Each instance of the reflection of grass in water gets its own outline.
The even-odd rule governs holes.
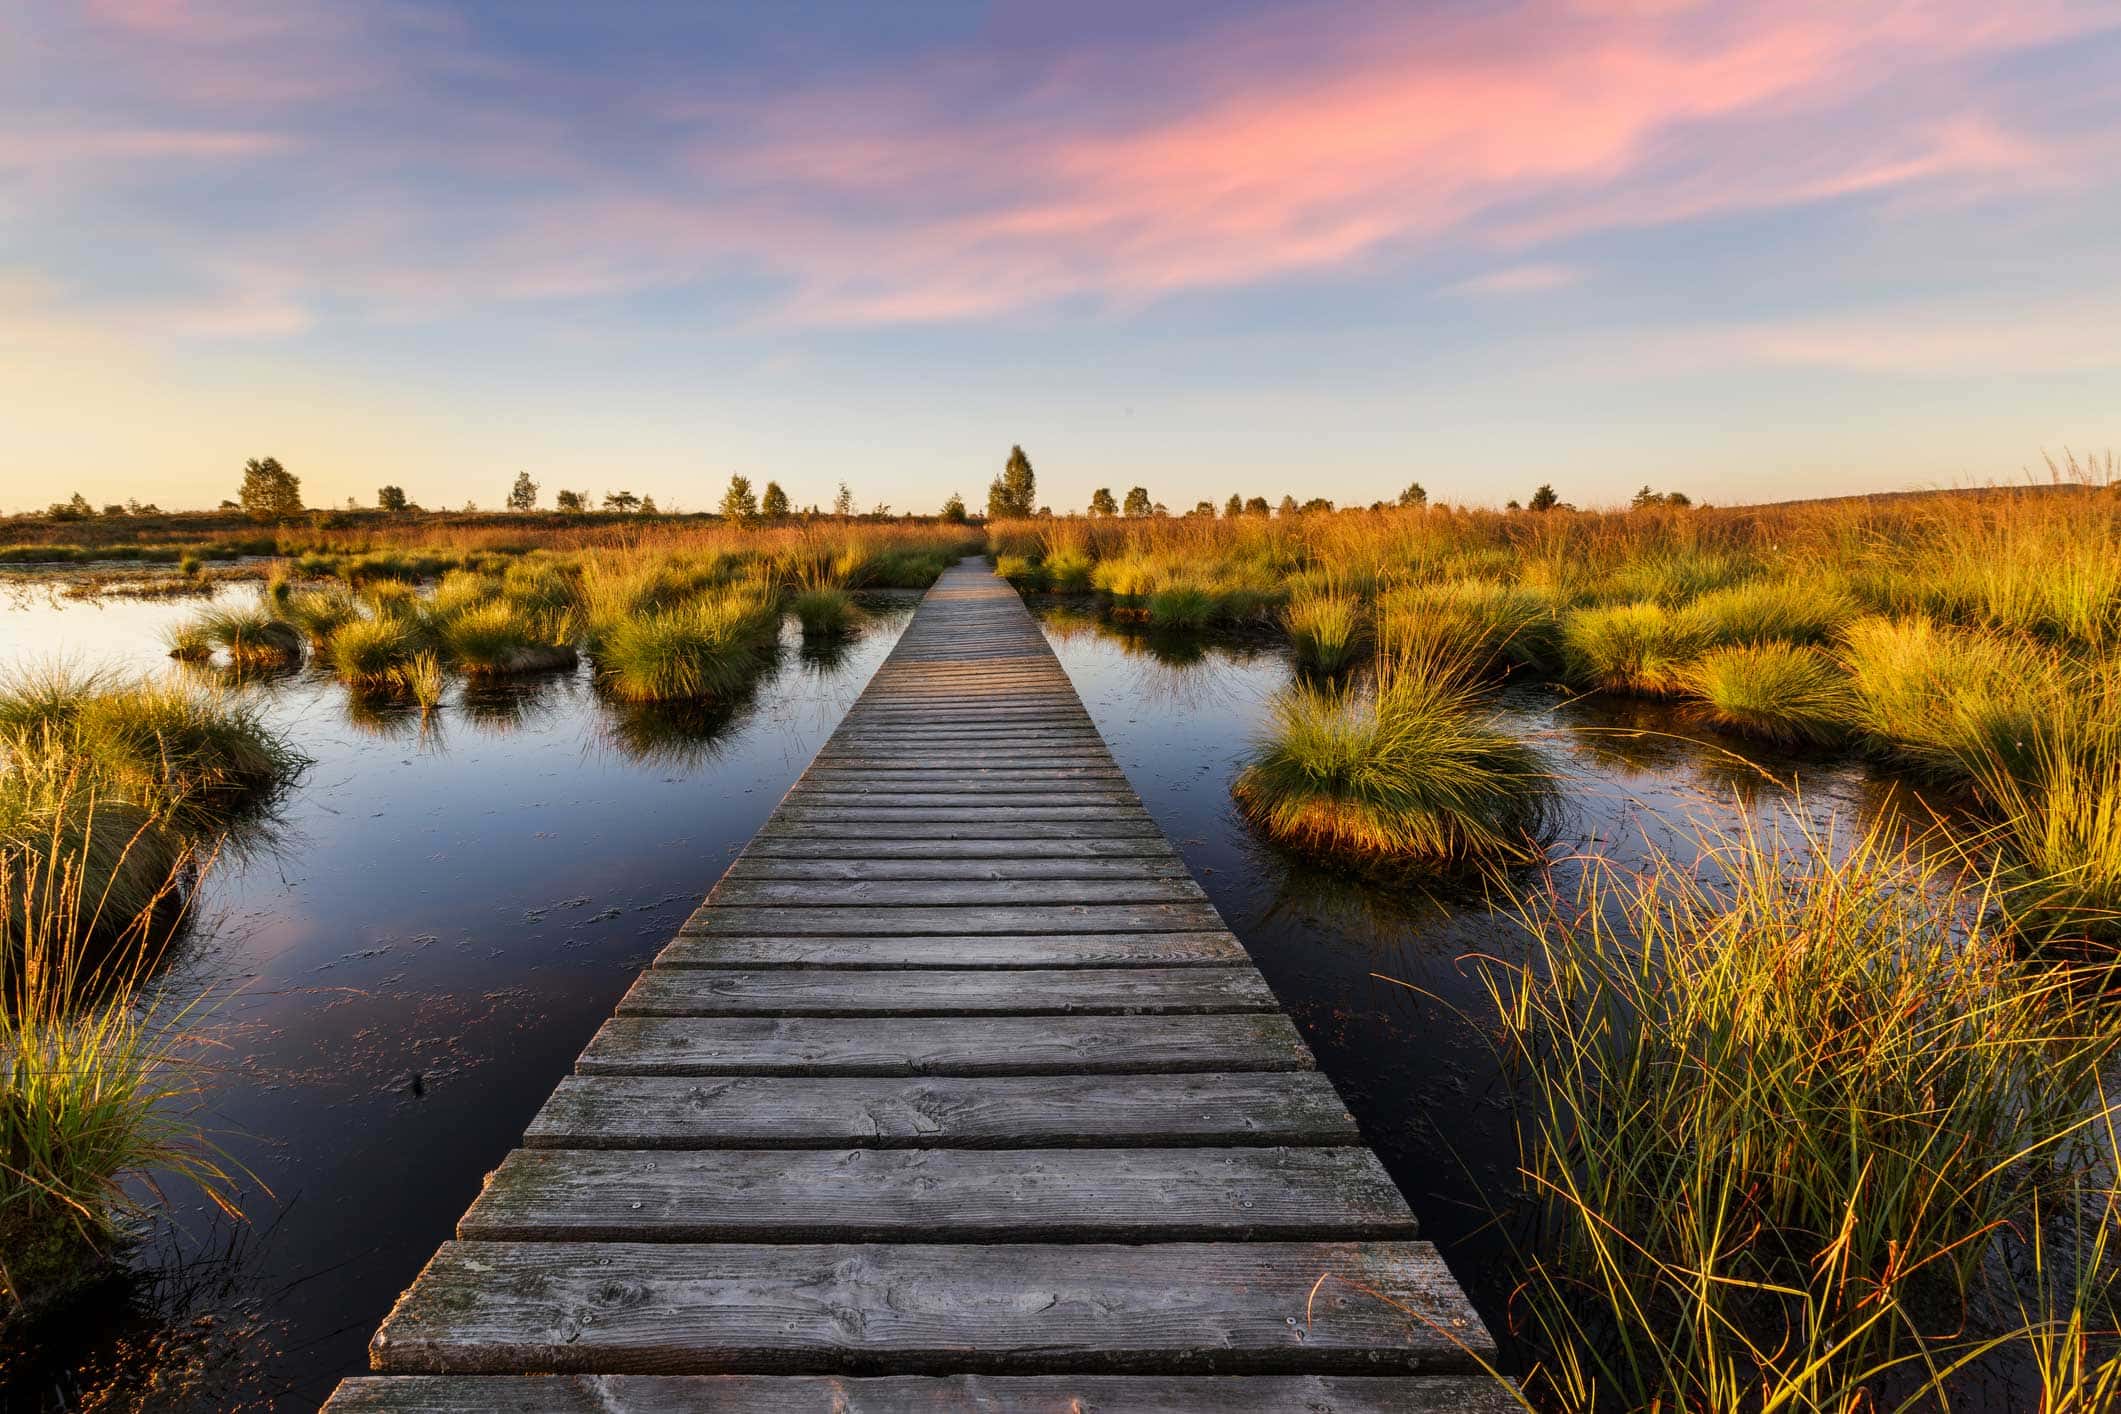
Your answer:
[[[342,716],[346,723],[366,735],[382,739],[399,739],[417,734],[425,715],[407,695],[396,691],[387,685],[363,688],[347,687],[342,696]]]
[[[461,688],[455,710],[458,715],[483,730],[499,734],[511,733],[551,719],[561,694],[561,683],[573,683],[573,674],[563,673],[482,680],[469,678]]]
[[[262,1319],[239,1294],[257,1285],[272,1239],[272,1228],[257,1229],[238,1216],[216,1212],[200,1230],[190,1225],[184,1236],[163,1235],[138,1259],[109,1273],[55,1310],[12,1349],[0,1348],[0,1361],[18,1392],[50,1392],[50,1407],[93,1409],[191,1408],[202,1409],[260,1409],[294,1394],[285,1377],[267,1374],[268,1359],[281,1347],[281,1322]]]
[[[597,736],[601,744],[633,763],[689,771],[713,762],[725,751],[727,737],[751,715],[763,681],[773,675],[770,666],[725,696],[708,701],[631,702],[600,691]]]

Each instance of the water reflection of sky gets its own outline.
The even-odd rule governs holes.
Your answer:
[[[153,1366],[190,1391],[180,1402],[213,1408],[252,1400],[313,1409],[339,1376],[364,1369],[367,1336],[471,1199],[626,986],[771,811],[894,641],[917,595],[873,599],[866,632],[842,654],[805,654],[795,633],[749,700],[721,713],[612,711],[579,672],[467,695],[458,684],[432,719],[387,703],[360,704],[312,669],[245,689],[313,761],[270,840],[220,864],[205,891],[199,926],[169,979],[178,994],[211,993],[202,1060],[210,1076],[201,1116],[229,1158],[249,1171],[236,1226],[176,1187],[176,1230],[162,1232],[140,1264],[163,1272],[134,1295],[140,1319],[68,1323],[78,1341],[16,1363],[33,1400],[80,1399],[110,1375],[135,1388]],[[0,668],[57,660],[160,672],[163,628],[197,609],[198,601],[71,601],[17,588],[0,606]]]

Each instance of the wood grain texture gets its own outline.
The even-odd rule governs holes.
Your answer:
[[[884,858],[859,853],[838,858],[805,858],[776,853],[747,851],[732,863],[723,880],[836,880],[859,881],[912,880],[1107,880],[1176,879],[1192,877],[1183,862],[1174,856],[1085,857]]]
[[[1414,1217],[1374,1156],[1361,1148],[1121,1149],[1117,1150],[961,1150],[687,1151],[517,1150],[506,1159],[457,1226],[459,1239],[494,1241],[1129,1241],[1402,1238],[1415,1236]]]
[[[696,911],[680,929],[686,934],[801,935],[871,936],[921,934],[1201,931],[1221,928],[1221,919],[1207,902],[1176,903],[959,906],[955,907],[881,906],[812,907],[709,904]]]
[[[1272,993],[1256,970],[1241,967],[1006,969],[912,969],[897,971],[818,969],[772,969],[756,971],[654,967],[642,973],[617,1006],[619,1015],[962,1016],[993,1014],[1107,1014],[1271,1011],[1278,1008]]]
[[[1430,1245],[1421,1242],[928,1245],[924,1244],[701,1244],[449,1242],[385,1320],[370,1349],[377,1370],[434,1373],[502,1372],[767,1373],[781,1370],[915,1373],[1172,1372],[1341,1373],[1475,1369],[1471,1352],[1492,1353],[1492,1341]]]
[[[1119,877],[1072,879],[1043,874],[1024,879],[990,880],[959,878],[915,880],[766,880],[726,875],[709,897],[714,905],[841,907],[862,905],[951,907],[992,905],[1115,904],[1205,901],[1205,894],[1190,877]]]
[[[576,1376],[432,1376],[366,1377],[346,1380],[325,1408],[325,1414],[687,1414],[724,1410],[763,1414],[1517,1414],[1521,1409],[1503,1382],[1483,1376],[978,1376]]]
[[[1160,832],[1124,834],[1110,837],[1075,837],[1049,846],[1048,837],[1006,832],[925,831],[920,835],[898,830],[893,838],[876,838],[873,831],[867,836],[772,831],[759,834],[744,851],[743,858],[900,859],[1005,859],[1078,860],[1096,858],[1134,858],[1175,859],[1176,855]]]
[[[932,968],[1023,968],[1202,965],[1243,966],[1250,960],[1230,934],[1204,930],[1197,932],[1105,934],[909,936],[871,937],[679,936],[656,958],[656,967],[710,967],[753,971],[786,968],[831,968],[878,970]]]
[[[1330,1083],[1313,1071],[1280,1073],[946,1076],[887,1078],[572,1076],[563,1079],[526,1131],[525,1145],[544,1148],[1131,1147],[1214,1145],[1345,1145],[1357,1142],[1354,1123]]]
[[[581,1074],[892,1076],[935,1075],[1066,1075],[1310,1070],[1314,1061],[1292,1023],[1278,1012],[1175,1016],[912,1018],[788,1018],[614,1017],[604,1024],[577,1063]]]

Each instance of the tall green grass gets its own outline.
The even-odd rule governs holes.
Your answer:
[[[136,807],[99,800],[80,776],[59,784],[31,833],[0,826],[0,1326],[10,1317],[45,1306],[100,1272],[122,1243],[122,1222],[140,1207],[122,1181],[149,1169],[196,1183],[226,1207],[229,1177],[182,1107],[195,1088],[183,1059],[181,1037],[196,1005],[171,1002],[149,980],[160,934],[156,918],[187,882],[181,866],[156,846],[160,834]],[[0,813],[8,809],[9,790],[0,786]]]
[[[1369,627],[1362,601],[1352,593],[1319,590],[1300,594],[1290,600],[1284,612],[1284,623],[1296,661],[1301,667],[1327,674],[1337,673],[1356,663],[1367,645]]]
[[[605,635],[595,659],[599,681],[614,697],[631,702],[663,702],[728,697],[745,688],[774,641],[777,620],[771,602],[741,588],[703,596],[673,608],[646,612],[617,622]]]
[[[1637,875],[1594,864],[1579,896],[1526,905],[1530,958],[1487,973],[1508,1058],[1521,1082],[1520,1161],[1537,1217],[1513,1316],[1538,1354],[1527,1391],[1562,1408],[1869,1409],[1887,1392],[1946,1390],[1954,1366],[2010,1343],[2052,1352],[2053,1323],[1987,1334],[1968,1323],[1968,1311],[2028,1296],[2004,1253],[2044,1241],[2037,1221],[2114,1186],[2099,1139],[2111,1114],[2099,1080],[2121,1041],[2121,1014],[2094,1001],[2108,973],[2027,963],[1998,924],[1982,881],[1881,833],[1844,841],[1790,831],[1707,835],[1686,858],[1659,857]],[[2084,1329],[2113,1330],[2104,1271],[2077,1283]]]
[[[847,633],[854,625],[856,612],[852,597],[843,589],[825,585],[800,590],[791,600],[791,606],[807,638],[833,637]]]
[[[1554,815],[1554,781],[1534,750],[1493,723],[1463,661],[1432,655],[1397,659],[1367,685],[1328,691],[1296,684],[1273,702],[1269,726],[1231,788],[1240,810],[1270,838],[1321,858],[1379,868],[1435,871],[1532,858]]]
[[[1831,744],[1845,736],[1854,710],[1853,694],[1839,665],[1820,650],[1779,641],[1713,648],[1681,672],[1681,691],[1697,702],[1701,715],[1717,726],[1779,743]]]

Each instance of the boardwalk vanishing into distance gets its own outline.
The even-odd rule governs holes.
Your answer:
[[[331,1411],[821,1410],[1500,1411],[1516,1404],[1479,1369],[1493,1342],[1289,1020],[1117,767],[1031,616],[1008,585],[969,560],[942,576],[845,720],[699,910],[634,985],[372,1340],[373,1376],[343,1382]]]

